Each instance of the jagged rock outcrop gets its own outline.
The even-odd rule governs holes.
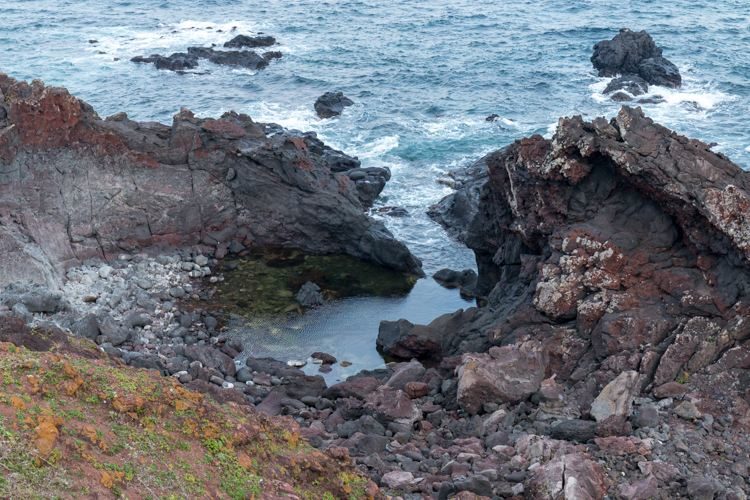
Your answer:
[[[453,335],[453,343],[420,329],[421,346],[439,338],[443,356],[460,352],[461,346],[476,346],[484,340],[489,344],[509,344],[534,339],[546,344],[550,357],[547,374],[589,393],[581,410],[585,413],[598,390],[626,369],[638,375],[635,393],[679,379],[711,384],[721,378],[737,387],[748,377],[750,328],[743,318],[748,312],[750,285],[750,176],[706,144],[680,136],[646,118],[641,110],[624,107],[611,122],[601,118],[588,123],[577,117],[562,119],[552,141],[536,136],[519,141],[486,158],[488,177],[465,240],[475,252],[479,269],[478,291],[486,296],[488,305],[477,310]],[[391,345],[399,345],[400,339],[390,338]],[[404,339],[412,331],[404,328]]]
[[[159,54],[153,54],[149,56],[137,56],[132,58],[130,62],[154,64],[157,69],[168,70],[181,73],[198,67],[200,60],[204,59],[218,65],[236,66],[252,70],[259,70],[267,67],[272,60],[281,58],[283,54],[279,51],[268,51],[261,54],[251,50],[217,50],[212,47],[194,47],[187,47],[187,52],[177,52],[167,56]],[[238,49],[268,47],[275,45],[276,41],[275,37],[260,35],[256,36],[239,35],[224,43],[224,48]]]
[[[634,83],[630,86],[639,91],[647,92],[647,84],[644,91],[644,83],[670,87],[679,87],[682,82],[682,78],[677,67],[662,55],[662,49],[658,47],[650,35],[646,31],[634,32],[624,27],[612,40],[599,41],[595,46],[591,61],[600,76],[614,76],[621,75],[620,81],[630,81]],[[630,92],[634,95],[639,94]]]
[[[359,161],[324,145],[315,135],[289,132],[276,125],[255,123],[249,116],[229,112],[218,119],[199,119],[186,109],[177,114],[171,126],[132,121],[123,113],[102,120],[88,104],[70,95],[64,88],[45,87],[40,81],[25,84],[0,73],[0,253],[0,286],[23,279],[58,286],[63,268],[91,257],[110,259],[120,253],[152,249],[197,246],[202,252],[222,257],[232,248],[263,246],[296,247],[311,253],[345,253],[406,272],[421,273],[419,261],[380,224],[366,216],[363,208],[373,201],[373,189],[360,186],[346,174],[359,168]]]

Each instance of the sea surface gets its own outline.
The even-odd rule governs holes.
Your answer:
[[[393,1],[167,0],[113,1],[4,0],[0,5],[0,70],[20,79],[40,78],[48,84],[62,85],[94,106],[102,117],[125,110],[132,119],[168,122],[183,105],[202,116],[215,116],[229,110],[248,113],[257,121],[273,121],[291,128],[316,131],[326,143],[359,157],[365,166],[388,166],[394,174],[377,205],[406,207],[409,217],[384,219],[391,230],[423,260],[428,274],[442,267],[474,267],[472,253],[447,238],[444,232],[425,215],[426,208],[451,191],[436,181],[471,160],[529,134],[552,135],[558,117],[579,114],[588,118],[614,115],[620,106],[600,94],[607,81],[597,77],[589,61],[594,42],[614,36],[621,27],[648,30],[683,74],[684,86],[679,90],[652,87],[652,94],[664,97],[664,103],[643,105],[647,114],[679,132],[709,142],[743,167],[750,166],[750,4],[745,0],[630,1],[626,0],[552,0],[485,2],[465,0]],[[329,380],[384,363],[373,349],[379,320],[405,317],[418,323],[471,304],[425,278],[408,297],[397,299],[357,298],[328,305],[301,318],[248,329],[244,333],[250,354],[302,359],[315,350],[327,350],[354,363],[350,369],[334,371]],[[236,35],[264,32],[278,38],[284,57],[258,73],[201,63],[200,73],[181,75],[129,62],[131,56],[184,51],[189,45],[221,44]],[[339,119],[319,120],[311,107],[320,93],[340,89],[357,103]],[[493,112],[501,118],[492,124],[484,119]]]

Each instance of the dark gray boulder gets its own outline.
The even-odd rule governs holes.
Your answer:
[[[140,56],[133,57],[130,61],[138,63],[147,63],[154,64],[157,69],[164,70],[168,70],[178,72],[198,68],[198,57],[192,54],[179,52],[166,56],[155,54],[146,57]]]
[[[224,43],[224,47],[229,48],[249,48],[268,47],[276,44],[276,40],[273,36],[263,35],[252,36],[242,35],[238,35],[228,42]]]
[[[327,92],[316,100],[314,107],[317,114],[320,118],[329,118],[339,116],[342,112],[344,108],[355,104],[352,100],[347,97],[341,92]]]
[[[625,91],[632,96],[639,96],[647,93],[649,88],[648,82],[639,76],[632,74],[627,74],[615,78],[609,82],[604,91],[605,94],[614,93],[620,91]]]
[[[682,82],[681,75],[678,68],[670,61],[663,57],[653,57],[642,61],[639,66],[639,74],[647,81],[654,85],[658,85],[676,88],[680,86]]]

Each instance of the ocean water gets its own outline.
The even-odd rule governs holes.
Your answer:
[[[530,133],[551,134],[560,115],[612,116],[620,107],[600,94],[607,81],[597,77],[589,61],[594,42],[612,37],[622,27],[648,30],[683,74],[684,86],[679,91],[653,87],[651,94],[664,96],[664,103],[644,105],[646,114],[684,134],[710,142],[743,167],[750,167],[750,51],[750,5],[744,0],[676,0],[671,2],[616,0],[554,0],[487,2],[464,0],[431,0],[422,2],[360,1],[151,0],[115,1],[6,0],[0,4],[0,70],[20,79],[42,78],[48,84],[63,85],[93,105],[102,116],[125,110],[133,119],[167,121],[184,105],[203,117],[233,110],[292,128],[316,131],[327,143],[359,157],[365,166],[389,166],[394,173],[377,206],[395,205],[408,209],[409,217],[385,219],[389,228],[423,260],[428,273],[442,267],[473,267],[472,253],[450,240],[425,214],[425,209],[450,191],[436,181],[454,168]],[[405,299],[360,299],[334,304],[299,321],[247,333],[250,350],[296,358],[319,348],[343,346],[339,352],[356,362],[352,369],[371,368],[383,362],[372,353],[378,320],[398,316],[421,321],[467,305],[455,292],[443,290],[426,279]],[[284,57],[259,73],[202,63],[201,74],[180,75],[129,62],[132,56],[185,50],[188,45],[220,44],[239,33],[276,35]],[[311,107],[317,96],[328,90],[341,90],[356,102],[340,119],[319,120]],[[483,119],[493,112],[502,117],[492,124]]]

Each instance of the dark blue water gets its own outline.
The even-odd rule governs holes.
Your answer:
[[[552,0],[485,2],[462,0],[433,0],[421,2],[363,1],[181,1],[5,0],[0,6],[0,70],[22,79],[40,78],[51,84],[63,85],[95,106],[102,116],[124,110],[134,119],[168,121],[184,105],[201,115],[216,115],[229,109],[249,113],[254,119],[317,132],[327,142],[361,158],[366,166],[388,165],[395,174],[378,204],[403,206],[411,216],[387,221],[389,227],[423,259],[428,272],[443,266],[466,267],[473,265],[471,254],[446,238],[443,232],[424,215],[425,208],[449,191],[435,181],[451,169],[515,139],[533,133],[550,134],[559,116],[577,114],[589,117],[614,114],[619,106],[600,95],[607,81],[596,77],[589,60],[593,43],[613,36],[620,27],[648,30],[681,71],[686,85],[679,92],[653,87],[667,102],[643,106],[649,115],[680,132],[712,143],[740,165],[750,166],[750,132],[746,123],[750,112],[750,4],[745,0],[677,1]],[[135,55],[183,50],[190,45],[222,43],[236,34],[263,31],[279,38],[284,58],[258,74],[203,64],[209,75],[179,75],[128,62]],[[377,327],[377,309],[386,305],[376,301],[354,307],[351,315],[318,326],[316,331],[354,332],[348,337],[370,347]],[[421,319],[466,305],[455,295],[422,283],[400,314]],[[316,97],[327,90],[342,90],[358,103],[337,120],[317,120],[311,107]],[[372,320],[361,325],[356,311],[367,310]],[[503,118],[494,124],[483,121],[490,112]],[[314,345],[304,343],[298,352]]]

